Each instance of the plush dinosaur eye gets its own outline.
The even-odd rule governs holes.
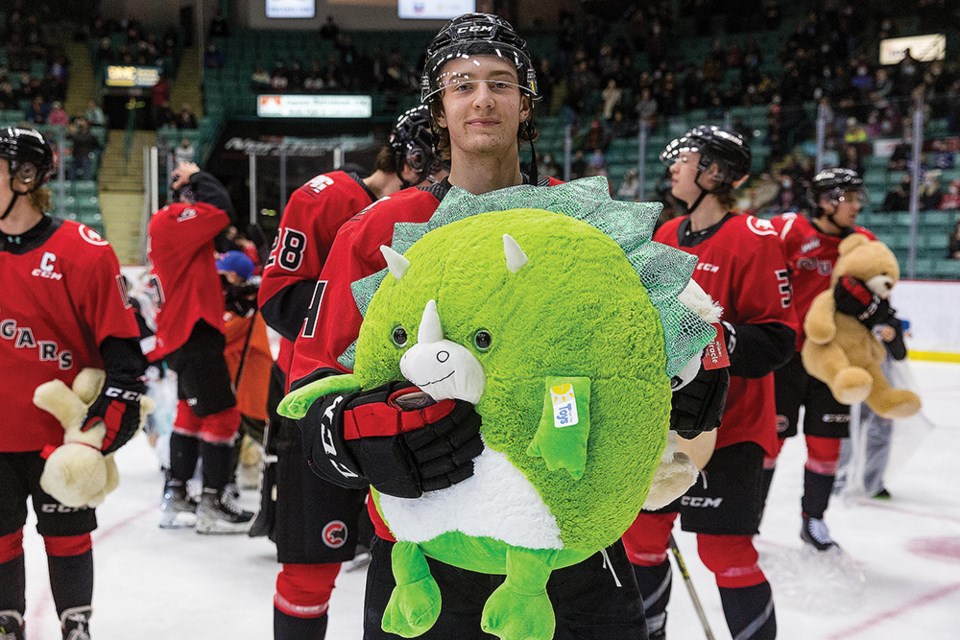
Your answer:
[[[478,350],[483,351],[489,350],[492,344],[492,337],[488,330],[480,329],[474,334],[474,343]]]
[[[401,326],[398,326],[394,328],[391,338],[394,344],[398,347],[406,347],[408,340],[408,336],[405,328]]]

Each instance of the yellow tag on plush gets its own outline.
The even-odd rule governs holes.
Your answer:
[[[569,383],[550,387],[551,400],[553,405],[554,425],[557,429],[576,425],[579,421],[579,417],[576,404],[576,395],[573,385]]]
[[[528,455],[543,458],[548,470],[566,470],[574,479],[581,479],[585,470],[590,424],[590,379],[585,377],[566,376],[562,377],[548,377],[546,381],[543,412],[537,430],[527,450]]]

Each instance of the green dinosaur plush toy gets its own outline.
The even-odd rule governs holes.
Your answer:
[[[454,189],[429,224],[397,228],[393,245],[405,253],[383,248],[391,273],[357,283],[354,291],[365,317],[356,346],[353,374],[324,379],[290,394],[281,405],[281,413],[299,418],[317,397],[335,391],[373,387],[406,377],[435,400],[458,398],[473,402],[482,418],[483,453],[474,460],[474,476],[445,490],[429,492],[419,499],[403,499],[373,492],[376,506],[396,538],[392,559],[397,584],[383,617],[383,630],[410,638],[426,632],[438,618],[442,599],[424,556],[474,571],[507,576],[484,605],[482,629],[503,639],[552,639],[556,622],[545,586],[552,570],[577,563],[618,540],[640,511],[667,440],[672,375],[695,358],[713,335],[713,328],[677,299],[691,275],[695,258],[649,241],[657,208],[610,201],[604,181],[580,181],[549,189],[517,188],[477,197]],[[537,207],[502,210],[505,203]]]

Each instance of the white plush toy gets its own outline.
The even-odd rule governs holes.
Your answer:
[[[672,431],[668,433],[668,440],[652,482],[643,509],[651,511],[660,509],[668,505],[681,496],[693,485],[700,471],[709,459],[716,439],[716,429],[699,435],[690,441],[680,438]],[[718,323],[723,309],[694,281],[692,280],[677,298],[708,323]],[[682,386],[694,378],[700,370],[700,355],[693,358],[678,374]]]
[[[106,433],[106,427],[101,423],[85,432],[80,430],[88,407],[99,395],[105,377],[104,370],[85,368],[79,372],[71,388],[58,378],[37,386],[33,399],[35,405],[53,415],[63,426],[65,432],[64,441],[47,459],[40,480],[40,488],[68,507],[97,506],[119,485],[119,474],[112,454],[104,456],[100,449]],[[152,401],[145,397],[141,400],[141,421],[152,409]]]

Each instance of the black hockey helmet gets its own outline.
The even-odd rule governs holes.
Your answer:
[[[538,97],[536,74],[525,40],[519,36],[511,24],[497,15],[482,13],[467,13],[452,19],[435,36],[426,50],[426,59],[421,80],[421,101],[426,103],[443,89],[442,67],[453,58],[468,58],[474,55],[494,55],[509,61],[515,65],[520,89],[532,98]]]
[[[713,192],[729,191],[738,180],[749,174],[752,158],[749,146],[741,135],[710,125],[702,125],[694,128],[669,143],[660,155],[661,161],[669,166],[675,162],[682,152],[697,152],[701,154],[697,170],[701,173],[714,164],[718,165],[720,172],[717,176],[721,183]]]
[[[56,169],[56,162],[53,150],[42,134],[31,128],[7,127],[0,129],[0,158],[8,160],[11,180],[16,179],[22,183],[30,186],[28,193],[43,185],[52,177]]]
[[[28,194],[38,189],[50,179],[56,170],[56,158],[52,148],[40,133],[34,129],[15,127],[0,128],[0,158],[8,160],[10,187],[13,194],[0,216],[0,220],[5,219],[12,210],[19,196]],[[15,185],[16,181],[27,186],[27,191],[19,191]]]
[[[814,202],[818,202],[821,197],[825,195],[832,200],[839,200],[847,191],[863,191],[863,180],[856,171],[845,168],[831,168],[822,170],[815,175],[811,183],[811,191]]]
[[[397,120],[390,134],[388,142],[394,153],[398,176],[405,163],[418,173],[418,183],[438,169],[440,165],[439,157],[435,151],[436,140],[432,131],[430,108],[426,105],[419,105],[403,113]]]

